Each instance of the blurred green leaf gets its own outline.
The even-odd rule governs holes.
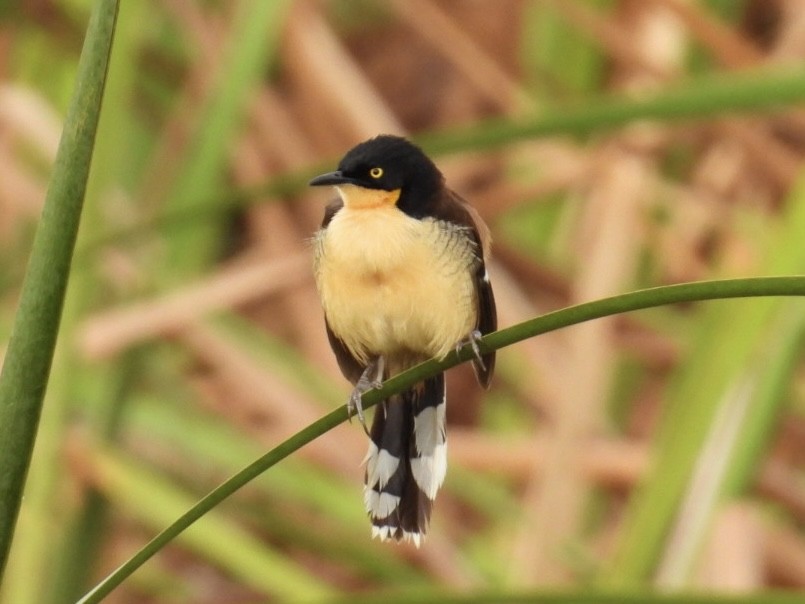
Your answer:
[[[746,484],[757,466],[759,455],[769,438],[783,400],[783,377],[790,374],[805,320],[805,306],[802,301],[769,299],[733,301],[727,308],[709,307],[701,321],[693,348],[678,372],[668,398],[666,415],[657,444],[652,471],[633,499],[617,557],[604,573],[604,582],[619,587],[632,586],[646,581],[662,553],[668,531],[680,512],[680,503],[686,490],[692,489],[695,469],[706,455],[712,470],[709,475],[710,498],[700,493],[696,513],[701,523],[712,515],[726,493],[737,494],[739,487]],[[805,235],[805,180],[790,195],[786,211],[779,221],[778,228],[762,272],[770,275],[802,272],[805,268],[805,249],[801,244]],[[672,573],[676,582],[689,566],[696,551],[696,541],[702,538],[703,528],[695,534],[689,530],[685,552],[666,558],[665,567],[679,569]],[[707,441],[720,437],[724,457],[722,466],[706,448]],[[728,417],[740,424],[735,433],[719,435],[714,432]]]

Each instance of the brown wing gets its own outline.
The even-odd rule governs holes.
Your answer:
[[[497,329],[497,318],[495,300],[485,264],[482,259],[480,266],[476,269],[475,282],[478,300],[478,330],[484,335],[493,332]],[[476,360],[472,361],[479,383],[485,388],[489,387],[494,372],[496,357],[496,352],[492,352],[482,355],[483,366]]]
[[[355,359],[344,344],[342,340],[335,335],[325,317],[326,330],[329,342],[336,358],[339,367],[343,374],[352,384],[356,384],[363,372],[365,368],[357,359]]]
[[[468,227],[478,249],[477,262],[474,268],[474,279],[477,301],[477,328],[483,336],[497,330],[497,316],[494,296],[486,268],[485,259],[488,255],[491,239],[488,228],[474,208],[455,192],[445,188],[445,193],[433,206],[434,217]],[[494,371],[496,355],[494,351],[482,355],[483,366],[476,359],[472,362],[479,383],[485,388],[489,387]]]

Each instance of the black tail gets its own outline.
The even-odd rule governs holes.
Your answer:
[[[421,383],[412,389],[384,401],[376,410],[371,430],[371,441],[367,455],[364,494],[365,505],[373,526],[372,534],[382,539],[411,540],[418,546],[428,527],[433,501],[444,480],[447,465],[445,423],[446,401],[444,375],[440,374]]]

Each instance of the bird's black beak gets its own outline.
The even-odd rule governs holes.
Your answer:
[[[326,173],[315,177],[308,182],[309,186],[314,186],[335,185],[353,183],[353,179],[346,176],[340,171],[335,171],[333,172]]]

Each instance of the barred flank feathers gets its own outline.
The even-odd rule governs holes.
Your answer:
[[[440,374],[421,383],[413,389],[392,397],[377,408],[373,421],[369,449],[367,455],[364,494],[365,505],[373,526],[372,533],[383,541],[390,539],[412,541],[418,546],[427,531],[433,501],[444,480],[447,466],[445,423],[446,404],[444,375]]]

